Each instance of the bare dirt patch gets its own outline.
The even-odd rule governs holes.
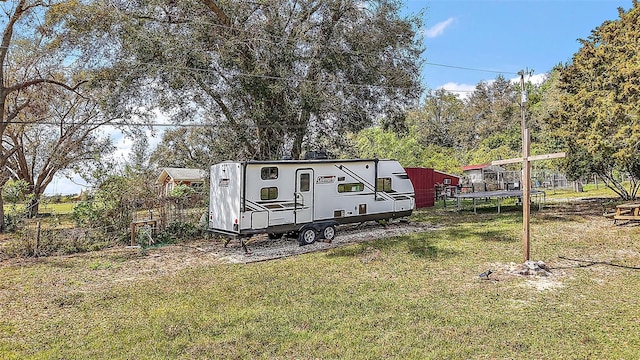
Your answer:
[[[221,261],[231,263],[248,263],[269,260],[319,251],[323,251],[333,248],[380,239],[384,238],[424,232],[435,229],[433,225],[418,223],[396,222],[384,226],[374,223],[367,223],[356,225],[345,225],[338,227],[335,239],[331,242],[318,241],[310,245],[300,246],[297,239],[283,238],[272,240],[265,235],[256,236],[247,242],[248,252],[245,253],[238,241],[231,241],[227,247],[219,245],[203,247],[202,251],[209,251],[215,253]]]

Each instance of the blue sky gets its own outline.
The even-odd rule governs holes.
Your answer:
[[[595,28],[605,21],[618,19],[618,6],[628,11],[632,6],[632,0],[543,0],[535,1],[513,0],[433,0],[429,1],[405,0],[407,12],[416,13],[424,8],[425,58],[427,63],[501,72],[507,78],[517,78],[514,74],[523,69],[534,69],[534,75],[549,72],[556,64],[569,62],[572,56],[580,47],[579,38],[587,38]],[[444,67],[426,64],[423,73],[423,82],[428,89],[443,88],[453,90],[472,90],[479,81],[494,80],[498,73],[475,71]]]
[[[533,69],[534,75],[542,75],[558,63],[570,61],[572,56],[580,47],[578,38],[587,38],[594,29],[606,20],[618,19],[618,6],[627,10],[632,7],[632,0],[543,0],[535,1],[513,0],[405,0],[406,12],[417,13],[424,9],[424,38],[426,49],[424,56],[427,63],[423,71],[423,84],[429,89],[444,88],[464,96],[480,82],[493,80],[500,72],[507,78],[516,78],[516,73],[523,69]],[[66,194],[77,193],[84,187],[77,185],[84,183],[78,176],[74,182],[58,177],[47,189],[46,194]],[[125,159],[131,146],[130,140],[114,134],[118,149],[116,157]],[[460,68],[487,70],[491,72],[459,69]],[[150,141],[157,144],[158,137]],[[432,64],[446,65],[451,67],[436,66]]]

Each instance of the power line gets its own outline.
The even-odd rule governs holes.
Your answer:
[[[98,123],[71,123],[61,124],[64,126],[85,126],[89,127],[93,126],[98,127],[104,126],[117,127],[220,127],[220,124],[185,123],[187,124],[165,123],[144,123],[140,122],[124,123],[107,123],[102,122]],[[268,125],[246,124],[242,124],[242,127],[249,128],[264,129],[268,129],[272,128],[277,129],[293,129],[306,128],[306,125],[300,125],[276,124]],[[42,122],[5,121],[4,124],[35,125],[39,125],[62,126],[59,122],[44,121]]]
[[[233,72],[232,76],[237,76],[255,78],[270,80],[278,80],[291,81],[321,85],[329,85],[349,87],[360,88],[387,89],[398,90],[416,89],[416,86],[404,86],[406,87],[398,86],[383,85],[367,84],[359,84],[340,81],[332,81],[312,80],[301,77],[289,77],[270,75],[252,74],[240,72]],[[167,64],[153,63],[139,63],[136,65],[142,65],[146,66],[177,70],[189,71],[203,73],[222,73],[220,70],[199,68]]]
[[[443,64],[435,63],[425,62],[425,65],[436,66],[450,68],[465,70],[472,71],[483,72],[501,74],[505,74],[518,75],[518,73],[516,72],[503,71],[491,70],[474,68],[458,66],[454,65]]]

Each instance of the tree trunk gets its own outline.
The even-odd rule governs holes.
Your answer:
[[[27,212],[29,218],[34,218],[38,216],[39,211],[40,195],[34,193],[32,198],[30,200],[27,209],[26,208]]]
[[[3,204],[4,206],[4,201],[1,195],[0,197],[0,233],[4,232],[6,229],[5,218]]]
[[[298,122],[297,127],[294,131],[294,139],[292,149],[292,155],[291,153],[293,159],[299,159],[301,156],[304,137],[306,135],[309,122],[310,118],[310,112],[306,110],[303,110]]]

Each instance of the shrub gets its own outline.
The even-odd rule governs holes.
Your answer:
[[[1,258],[61,255],[66,255],[76,253],[100,250],[111,246],[122,241],[121,237],[114,233],[107,233],[93,229],[83,229],[79,228],[71,229],[45,229],[40,231],[40,240],[37,244],[37,229],[24,228],[11,239],[6,241],[1,251]]]
[[[156,242],[164,244],[169,244],[174,243],[179,241],[183,241],[192,239],[200,234],[200,229],[195,225],[191,223],[184,222],[178,221],[173,221],[167,226],[165,230],[161,231],[157,236]]]

